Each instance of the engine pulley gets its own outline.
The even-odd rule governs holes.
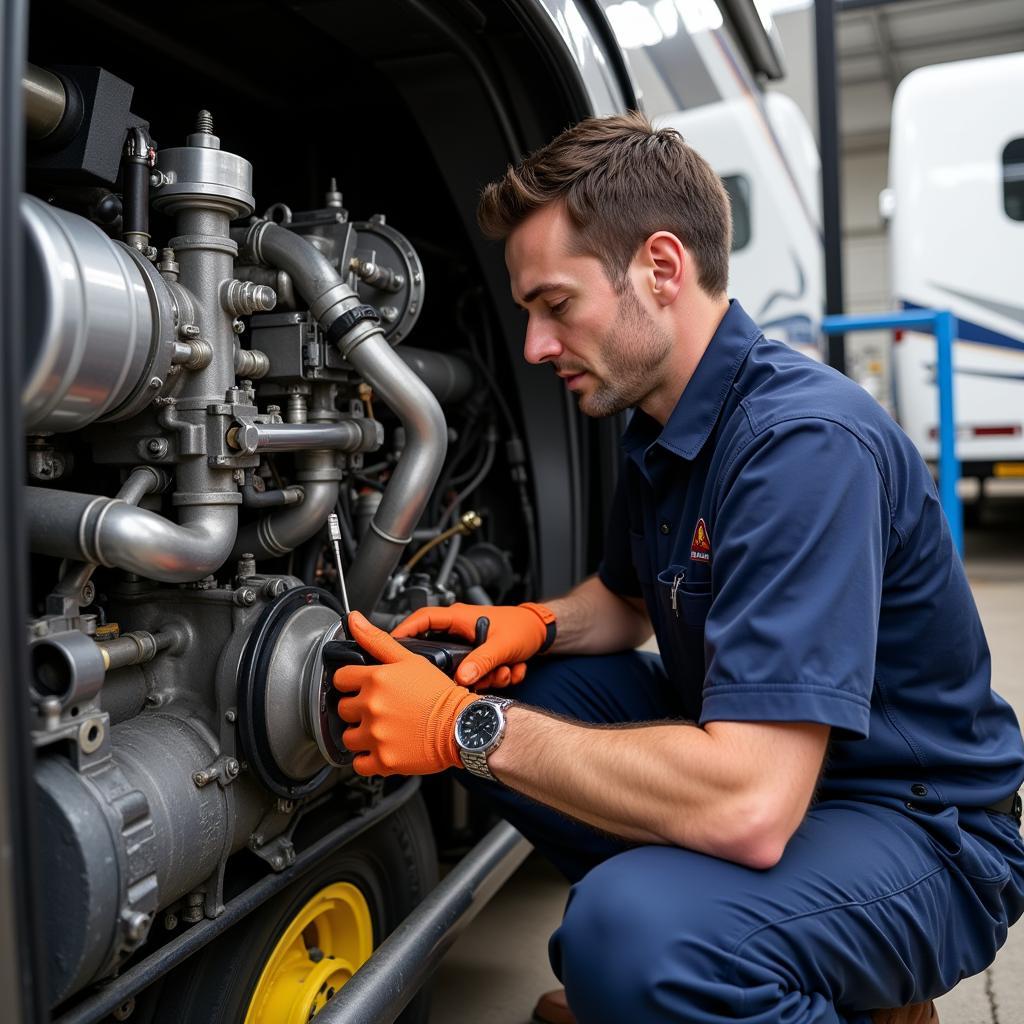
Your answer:
[[[352,762],[340,739],[340,723],[331,723],[338,716],[328,700],[332,691],[322,663],[321,646],[325,638],[333,636],[341,620],[341,606],[328,591],[312,586],[290,589],[268,606],[248,641],[239,665],[238,686],[239,727],[243,749],[253,773],[274,793],[292,800],[309,794],[323,784],[334,767]]]

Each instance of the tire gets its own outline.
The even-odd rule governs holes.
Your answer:
[[[429,821],[419,794],[368,832],[342,848],[263,907],[247,917],[232,930],[196,954],[187,964],[168,975],[159,992],[149,991],[140,999],[141,1018],[159,1024],[281,1024],[280,1005],[275,1003],[276,1013],[260,1012],[262,1001],[253,999],[265,967],[275,962],[275,948],[299,914],[322,894],[337,891],[336,883],[350,883],[364,899],[372,924],[372,944],[367,941],[366,952],[377,947],[437,882],[437,863]],[[429,991],[421,990],[399,1019],[400,1024],[426,1024],[429,1014]]]

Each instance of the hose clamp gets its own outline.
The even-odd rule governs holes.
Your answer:
[[[371,320],[376,324],[380,324],[380,317],[375,308],[369,305],[358,305],[339,315],[325,333],[325,338],[329,343],[334,344],[338,342],[357,324],[365,320]]]

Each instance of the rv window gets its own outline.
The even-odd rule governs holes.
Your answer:
[[[1005,211],[1010,218],[1024,222],[1024,137],[1009,141],[1003,152],[1003,194]]]
[[[751,240],[751,212],[750,195],[751,191],[749,179],[742,175],[723,176],[722,180],[730,199],[732,210],[732,222],[733,232],[731,248],[733,252],[743,249]]]

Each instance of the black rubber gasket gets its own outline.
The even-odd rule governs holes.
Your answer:
[[[321,604],[342,615],[342,608],[335,597],[321,588],[307,586],[290,589],[267,606],[247,642],[239,665],[238,690],[239,731],[243,752],[256,777],[272,792],[279,796],[292,799],[304,797],[317,789],[335,769],[329,764],[308,779],[296,780],[284,773],[274,760],[266,728],[266,692],[268,671],[275,646],[291,615],[304,606]]]

